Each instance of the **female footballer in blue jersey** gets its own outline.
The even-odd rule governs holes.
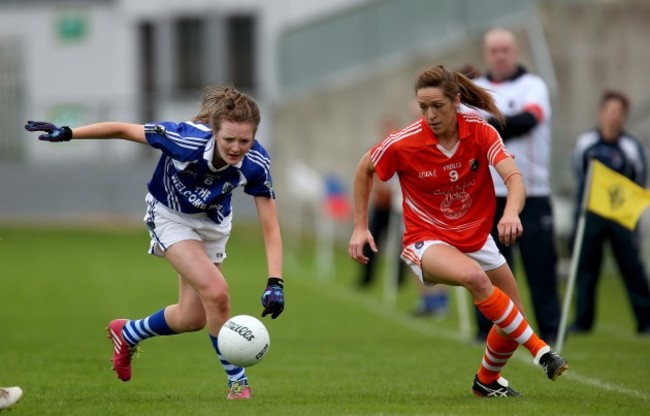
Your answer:
[[[207,325],[209,336],[228,377],[228,399],[249,399],[251,391],[244,369],[231,364],[222,357],[218,348],[217,336],[222,325],[230,316],[230,304],[227,283],[221,271],[221,265],[226,256],[225,247],[230,233],[232,217],[231,197],[233,189],[240,186],[254,198],[263,233],[269,278],[261,299],[264,309],[261,316],[270,314],[274,320],[284,309],[282,270],[282,242],[274,198],[268,153],[254,138],[260,119],[259,108],[252,98],[230,87],[210,86],[205,89],[200,112],[193,120],[179,123],[163,122],[142,125],[118,122],[105,122],[73,128],[56,126],[50,123],[28,121],[25,127],[28,131],[45,131],[38,139],[53,142],[95,138],[102,139],[119,138],[149,145],[163,152],[148,186],[147,208],[144,220],[151,237],[150,254],[164,256],[179,274],[179,295],[177,304],[167,306],[147,317],[135,320],[117,319],[110,322],[107,329],[113,344],[113,368],[121,381],[128,381],[131,377],[131,358],[141,341],[153,337],[201,330]]]

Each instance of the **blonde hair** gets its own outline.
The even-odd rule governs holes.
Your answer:
[[[433,87],[442,89],[444,95],[452,101],[454,101],[457,94],[460,94],[461,102],[468,106],[487,111],[491,114],[503,125],[505,121],[504,116],[498,108],[492,96],[489,91],[479,86],[460,72],[447,70],[442,64],[422,70],[418,75],[415,82],[415,92],[423,88]]]
[[[213,130],[217,131],[220,129],[222,120],[226,120],[234,122],[245,122],[252,123],[255,132],[261,120],[259,108],[256,102],[248,95],[240,92],[231,86],[227,87],[216,85],[211,85],[204,88],[201,103],[201,108],[198,114],[192,121],[205,124],[211,124]]]

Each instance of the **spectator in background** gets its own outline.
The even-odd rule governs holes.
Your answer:
[[[23,392],[21,388],[17,386],[11,387],[0,387],[0,410],[10,408],[20,400],[23,394]]]
[[[603,259],[605,243],[609,241],[612,251],[625,285],[637,324],[636,330],[640,334],[650,335],[650,294],[647,277],[640,254],[640,239],[639,230],[630,230],[616,222],[588,211],[585,214],[585,226],[582,246],[579,255],[576,278],[577,290],[577,302],[575,322],[569,330],[573,333],[585,333],[592,330],[595,318],[595,296]],[[587,171],[591,160],[595,159],[641,186],[645,188],[647,168],[645,150],[639,140],[627,133],[623,128],[629,109],[629,101],[625,95],[616,91],[607,91],[602,96],[598,111],[598,126],[578,136],[573,155],[573,166],[579,182],[576,203],[576,223],[580,212]]]
[[[528,72],[518,61],[517,42],[512,32],[502,28],[496,28],[485,33],[483,41],[483,53],[488,72],[475,80],[477,84],[491,91],[498,107],[505,117],[505,123],[501,126],[494,117],[486,115],[488,121],[499,133],[509,152],[513,154],[522,174],[527,191],[524,208],[520,215],[524,231],[517,244],[530,289],[534,312],[540,336],[551,344],[555,342],[559,325],[560,311],[557,289],[557,257],[555,243],[550,183],[550,156],[551,150],[550,127],[551,108],[547,86],[541,78]],[[511,268],[515,271],[513,247],[499,243],[497,225],[506,204],[507,189],[496,170],[491,168],[497,199],[497,203],[492,234]],[[492,324],[476,310],[478,328],[477,339],[485,339]]]

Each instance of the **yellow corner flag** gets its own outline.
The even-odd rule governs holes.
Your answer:
[[[597,160],[592,160],[592,170],[591,185],[587,205],[588,210],[601,216],[615,221],[629,229],[634,229],[644,211],[650,204],[650,191],[643,188],[626,177],[612,170]]]

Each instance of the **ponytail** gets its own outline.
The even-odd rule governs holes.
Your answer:
[[[420,72],[416,78],[415,87],[416,94],[419,89],[430,87],[440,88],[445,96],[453,101],[458,93],[460,94],[461,102],[468,106],[486,111],[496,118],[502,126],[505,122],[505,118],[497,106],[492,96],[488,90],[479,86],[460,72],[450,71],[440,64],[426,69]]]

